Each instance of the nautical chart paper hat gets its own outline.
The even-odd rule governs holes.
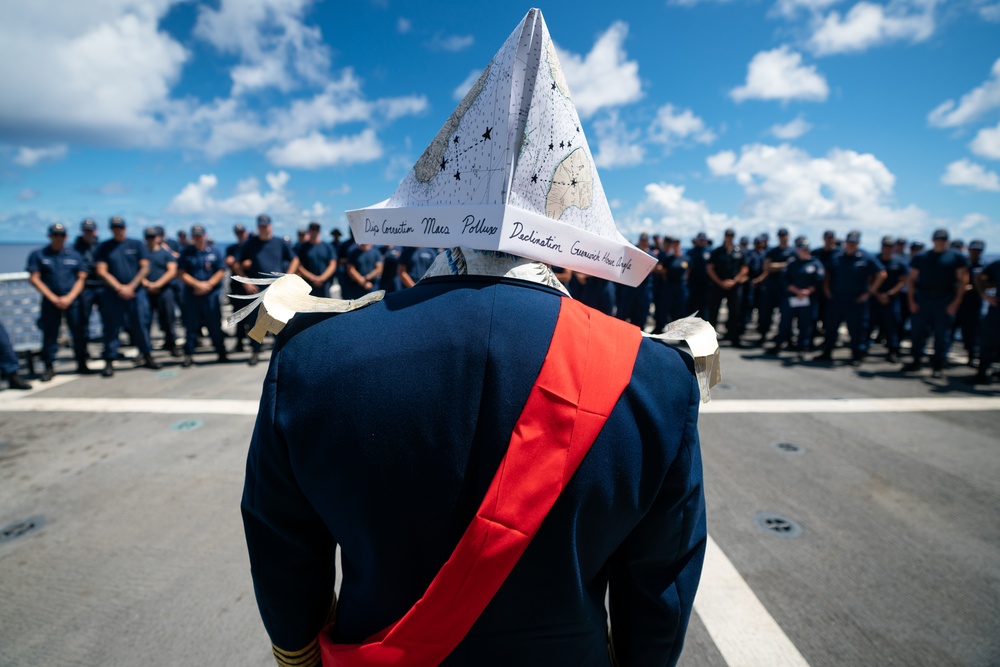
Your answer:
[[[505,252],[634,286],[640,284],[657,261],[628,242],[617,230],[551,38],[539,9],[530,9],[390,198],[367,208],[346,212],[357,242],[425,247],[462,247]]]

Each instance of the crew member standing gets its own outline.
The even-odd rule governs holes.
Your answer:
[[[763,282],[762,303],[758,308],[758,328],[761,344],[765,343],[773,323],[774,312],[786,297],[786,282],[784,278],[784,273],[788,264],[795,256],[795,249],[790,246],[789,235],[789,229],[781,228],[778,232],[779,245],[766,252],[763,267],[763,274],[765,278]]]
[[[871,303],[871,329],[877,326],[879,330],[879,337],[885,340],[887,351],[886,361],[897,364],[900,347],[900,334],[902,319],[900,307],[901,293],[905,285],[909,267],[907,262],[895,252],[896,248],[893,237],[887,236],[882,239],[882,249],[879,258],[886,271],[886,278],[875,291]]]
[[[638,286],[618,285],[617,290],[617,318],[631,323],[644,330],[649,315],[653,294],[652,275],[648,275]],[[641,233],[636,246],[645,252],[655,256],[650,247],[648,233]]]
[[[81,311],[80,315],[86,342],[90,342],[90,321],[93,308],[97,307],[99,319],[103,318],[101,304],[105,283],[96,271],[96,254],[99,244],[97,230],[97,225],[94,220],[87,218],[81,222],[81,234],[75,239],[73,248],[81,255],[88,274],[83,290],[79,298]]]
[[[83,259],[74,249],[66,247],[67,232],[64,225],[57,223],[50,226],[48,231],[49,245],[33,252],[28,257],[26,270],[31,274],[29,280],[42,296],[39,324],[43,334],[42,359],[45,367],[40,381],[47,382],[54,376],[54,362],[58,349],[58,335],[64,316],[72,338],[78,374],[88,373],[86,348],[87,336],[82,317],[82,305],[78,297],[82,293],[87,276],[86,266]]]
[[[251,278],[271,277],[271,273],[285,273],[294,274],[298,272],[299,260],[294,254],[290,245],[283,239],[274,236],[272,222],[268,215],[260,215],[257,219],[257,234],[248,239],[243,245],[240,252],[240,268],[244,276]],[[251,366],[258,364],[261,343],[251,340],[251,355],[248,362]],[[248,294],[256,294],[260,289],[257,285],[246,283],[243,287]]]
[[[383,267],[382,256],[381,252],[370,244],[365,243],[356,246],[347,257],[346,263],[345,282],[342,286],[342,296],[346,299],[356,299],[376,290],[376,283],[381,275]]]
[[[298,247],[296,254],[299,261],[298,273],[311,287],[310,295],[320,297],[330,297],[330,287],[337,269],[338,259],[335,247],[321,239],[321,225],[317,222],[309,222],[306,237]]]
[[[659,279],[661,283],[658,295],[659,299],[655,305],[655,333],[662,332],[668,323],[687,316],[689,260],[687,256],[681,253],[679,239],[668,236],[664,238],[664,247],[659,256],[659,260],[654,272],[654,279]]]
[[[236,238],[236,242],[227,246],[225,253],[225,263],[231,274],[237,276],[244,276],[240,264],[240,254],[242,245],[249,236],[243,224],[236,224],[233,229]],[[247,336],[247,320],[241,318],[236,325],[234,335],[236,342],[233,348],[232,352],[242,352],[244,348],[244,340]],[[232,281],[228,284],[230,293],[236,295],[242,295],[246,294],[243,283]],[[229,299],[234,311],[241,307],[238,299]]]
[[[151,311],[156,314],[159,326],[164,336],[164,349],[174,356],[179,356],[176,341],[175,323],[177,310],[176,293],[172,286],[172,282],[177,275],[177,259],[168,247],[163,243],[162,232],[155,227],[147,227],[144,234],[150,261],[149,273],[142,281],[149,297]]]
[[[19,375],[19,362],[6,330],[0,321],[0,375],[7,380],[9,389],[24,390],[29,390],[33,387]]]
[[[968,278],[968,263],[964,255],[949,247],[947,229],[938,229],[933,234],[933,248],[913,258],[907,280],[912,320],[912,361],[902,367],[902,372],[916,372],[921,370],[923,365],[924,347],[929,329],[934,332],[934,353],[931,361],[933,378],[942,378],[950,342],[950,335],[953,319],[961,303]]]
[[[438,253],[436,249],[407,247],[403,249],[399,262],[399,278],[403,288],[412,287],[421,279],[433,262]]]
[[[869,300],[886,278],[885,268],[878,259],[859,248],[861,233],[853,230],[846,235],[844,251],[834,255],[826,269],[824,289],[828,299],[827,314],[828,322],[824,323],[825,334],[822,353],[815,360],[831,361],[833,350],[837,344],[840,324],[846,321],[852,354],[851,366],[859,366],[867,354],[869,343]]]
[[[962,301],[956,314],[954,330],[960,331],[964,348],[967,354],[967,365],[975,367],[979,340],[979,328],[982,315],[983,299],[975,286],[975,282],[985,266],[985,262],[982,257],[985,246],[983,240],[972,240],[968,245],[969,278]]]
[[[976,280],[976,288],[988,306],[987,312],[983,320],[980,331],[980,353],[976,375],[970,380],[975,384],[988,384],[991,379],[990,375],[991,365],[1000,359],[1000,300],[998,300],[998,287],[1000,287],[1000,260],[995,260],[982,269]]]
[[[707,265],[712,253],[707,235],[703,232],[699,232],[693,239],[693,247],[688,250],[689,270],[689,277],[688,281],[689,293],[688,311],[692,314],[696,313],[702,316],[707,314],[709,307],[710,280],[707,273]]]
[[[794,244],[796,256],[788,265],[785,274],[787,296],[781,304],[781,318],[779,324],[779,330],[772,347],[767,350],[768,355],[777,355],[783,346],[791,341],[792,333],[792,320],[796,321],[798,330],[794,350],[800,361],[809,344],[816,322],[818,310],[818,302],[816,295],[821,292],[825,276],[825,269],[821,261],[811,254],[808,240],[804,237],[798,237]]]
[[[101,373],[103,377],[110,377],[114,374],[113,361],[118,357],[119,345],[119,331],[127,325],[132,340],[139,352],[138,365],[155,370],[161,368],[161,364],[152,358],[149,331],[151,314],[147,294],[141,283],[149,271],[149,257],[145,244],[137,240],[127,238],[125,221],[120,216],[113,216],[109,222],[113,238],[100,244],[96,254],[96,271],[106,283],[102,305],[105,367]]]
[[[203,323],[207,328],[219,363],[228,362],[221,325],[221,285],[225,275],[225,260],[213,245],[208,245],[203,225],[194,225],[191,230],[191,243],[183,249],[179,261],[179,276],[184,285],[182,304],[183,319],[186,332],[182,367],[188,367],[192,365],[199,332]]]
[[[716,328],[719,323],[719,313],[722,301],[726,300],[728,311],[725,340],[729,340],[733,347],[742,347],[742,338],[744,321],[742,313],[742,291],[749,272],[746,253],[734,244],[735,230],[726,229],[723,244],[712,252],[706,270],[710,281],[708,321]]]

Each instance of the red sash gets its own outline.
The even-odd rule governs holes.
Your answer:
[[[642,336],[638,328],[598,313],[570,299],[563,299],[548,353],[521,415],[513,431],[509,447],[476,514],[447,562],[435,577],[421,599],[396,623],[358,645],[333,644],[326,628],[320,635],[323,664],[328,667],[369,667],[373,666],[422,667],[440,664],[462,640],[510,573],[556,500],[591,447],[629,381]]]

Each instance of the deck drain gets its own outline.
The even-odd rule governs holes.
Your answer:
[[[802,447],[796,444],[788,442],[773,442],[772,446],[782,452],[794,454],[801,454],[805,451]]]
[[[802,531],[801,527],[793,520],[778,514],[767,512],[762,512],[757,514],[754,518],[756,525],[763,530],[778,536],[791,538],[799,536]]]
[[[38,530],[45,525],[45,519],[41,516],[34,516],[26,519],[15,521],[0,528],[0,544],[18,539]]]
[[[158,379],[166,379],[174,377],[178,375],[178,371],[176,370],[170,369],[161,371],[155,374],[154,377]]]
[[[201,427],[203,423],[201,420],[193,419],[189,419],[172,424],[170,428],[175,431],[179,431],[183,432],[197,429]]]

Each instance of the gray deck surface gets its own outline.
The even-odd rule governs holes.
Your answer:
[[[258,399],[267,353],[260,364],[202,365],[183,370],[169,357],[163,372],[121,367],[115,378],[61,376],[29,393],[0,391],[0,526],[32,517],[45,517],[43,528],[0,545],[0,665],[273,665],[254,601],[239,512],[245,455],[254,420],[252,415],[79,412],[17,409],[44,398]],[[1000,408],[963,412],[702,414],[700,431],[705,465],[710,535],[809,665],[999,665],[1000,654]],[[998,397],[1000,384],[974,390],[959,380],[972,370],[952,367],[944,380],[900,376],[894,367],[874,359],[859,369],[778,361],[762,357],[759,350],[723,349],[724,388],[715,390],[715,401],[868,398]],[[694,615],[681,665],[729,665],[698,614]],[[803,530],[798,537],[782,537],[756,527],[754,516],[769,510],[795,520]],[[782,452],[774,442],[799,444],[800,453]]]

